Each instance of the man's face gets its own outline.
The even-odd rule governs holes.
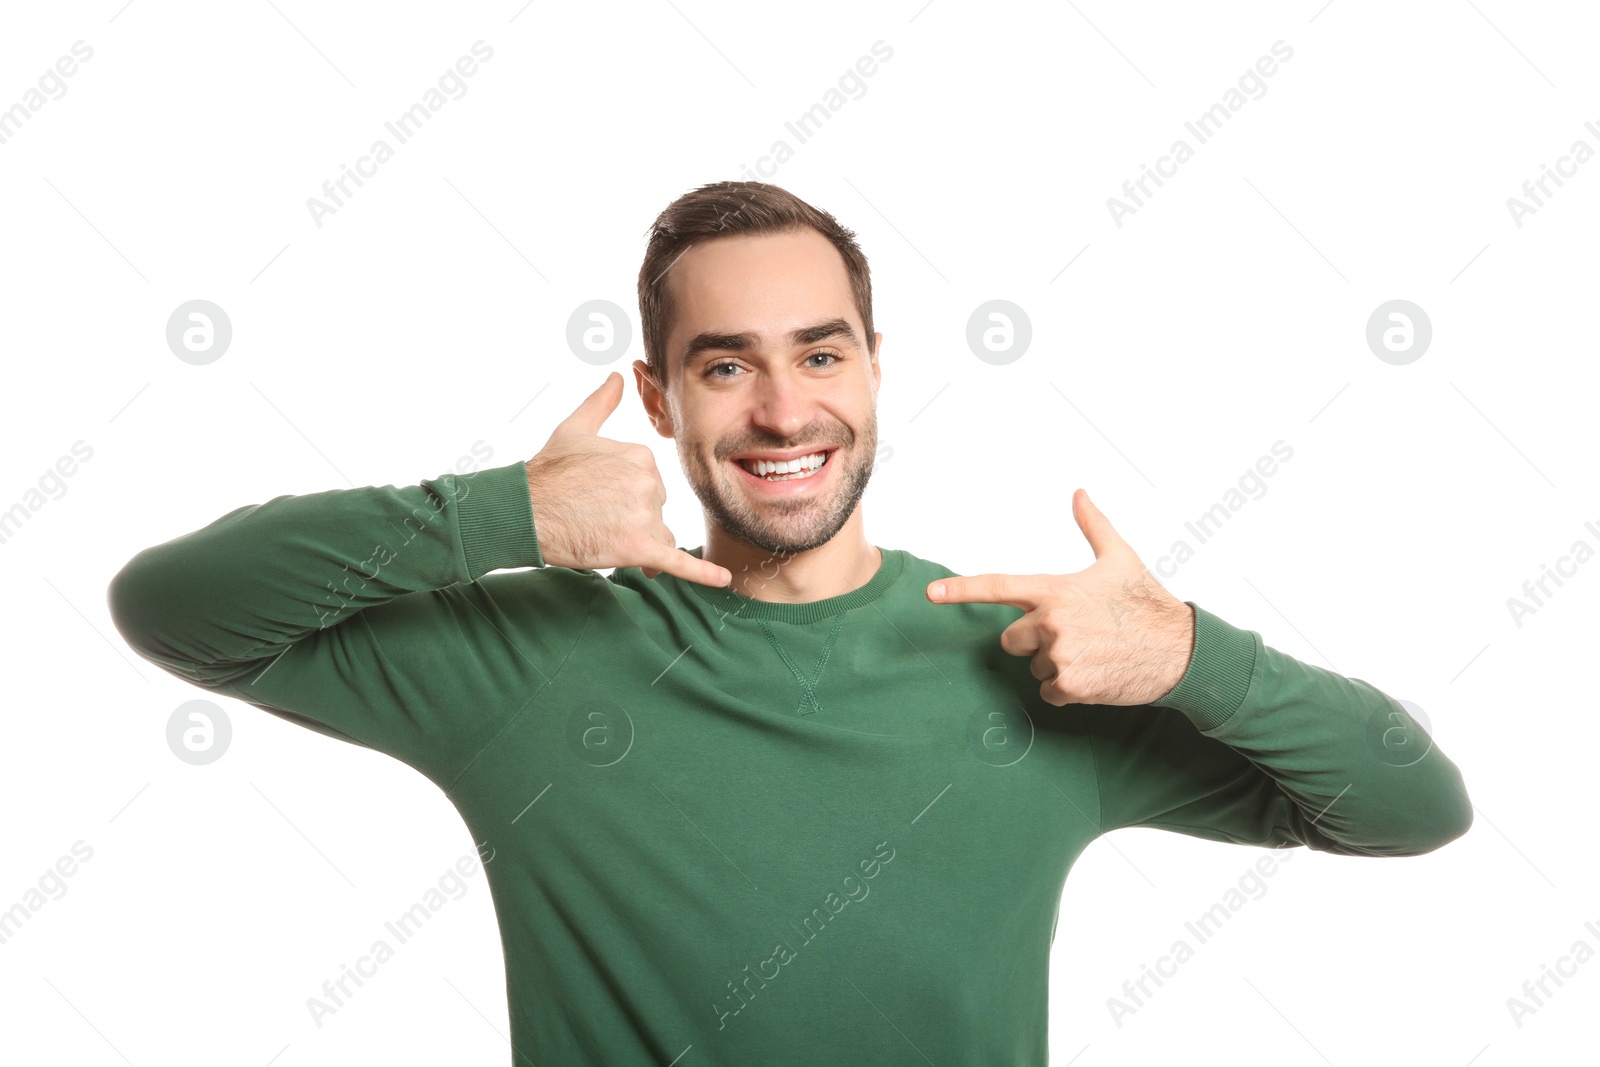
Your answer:
[[[875,399],[881,372],[867,345],[842,258],[826,237],[808,228],[784,234],[719,238],[693,245],[671,265],[668,280],[676,311],[666,343],[667,389],[664,399],[643,376],[644,362],[635,361],[647,410],[661,433],[674,437],[686,476],[711,519],[734,538],[774,554],[795,554],[827,543],[854,513],[871,474],[877,446]],[[822,467],[775,479],[752,473],[753,461],[797,458],[821,453]]]

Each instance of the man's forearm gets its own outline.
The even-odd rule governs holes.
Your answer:
[[[311,633],[335,624],[361,610],[411,592],[468,582],[497,567],[531,565],[537,554],[522,463],[466,475],[447,474],[410,487],[368,487],[280,498],[237,510],[196,531],[139,553],[113,578],[108,595],[117,629],[137,652],[174,673],[203,685],[233,681]]]

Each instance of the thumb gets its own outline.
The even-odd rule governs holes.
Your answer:
[[[1113,548],[1126,547],[1126,542],[1121,538],[1105,515],[1092,503],[1086,490],[1080,488],[1074,494],[1072,501],[1075,521],[1089,543],[1097,560]]]
[[[579,405],[577,409],[557,426],[553,436],[565,433],[580,433],[597,435],[606,419],[614,412],[623,395],[622,376],[614,371],[609,374],[604,382]]]

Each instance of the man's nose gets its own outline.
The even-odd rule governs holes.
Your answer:
[[[805,384],[785,374],[764,374],[757,386],[758,401],[752,416],[754,423],[777,437],[787,440],[811,421],[810,401]]]

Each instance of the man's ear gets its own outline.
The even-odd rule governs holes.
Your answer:
[[[673,438],[675,434],[665,394],[651,376],[648,363],[641,360],[635,360],[632,365],[641,399],[647,416],[658,433],[665,438]]]
[[[881,353],[883,335],[881,331],[874,334],[872,357],[873,392],[875,402],[881,381],[881,361],[879,357]]]

